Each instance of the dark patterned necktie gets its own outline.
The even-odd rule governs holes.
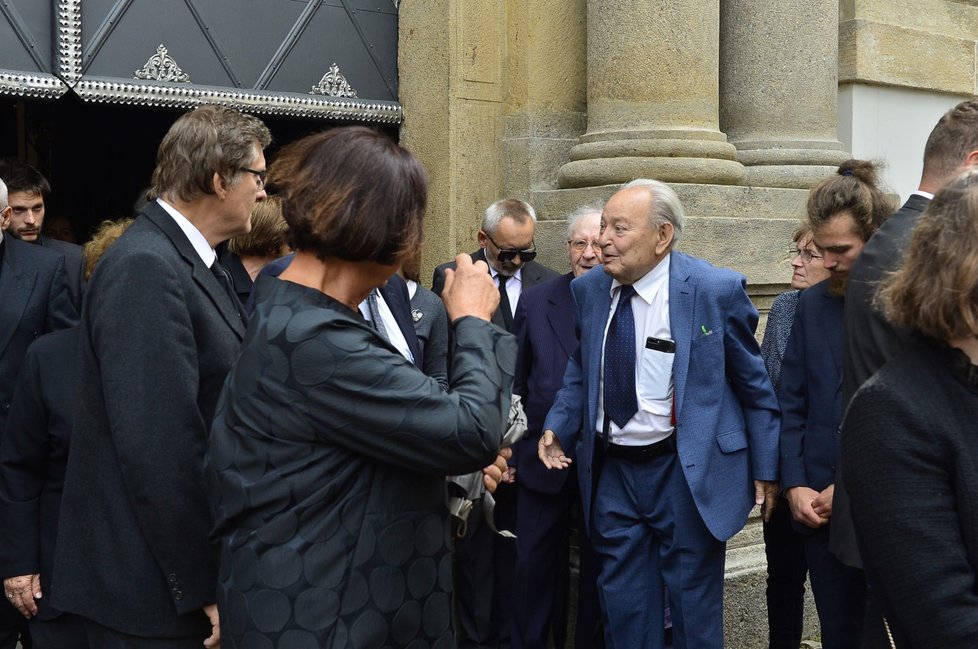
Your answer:
[[[216,260],[215,260],[210,269],[218,281],[229,297],[235,309],[238,316],[244,321],[246,321],[242,305],[235,291],[232,278],[226,269]]]
[[[500,302],[498,308],[502,316],[506,330],[513,333],[513,316],[511,306],[506,288],[506,284],[510,277],[500,274],[497,275],[498,283],[498,288],[500,295]]]
[[[638,410],[635,376],[636,359],[635,344],[635,323],[630,299],[636,294],[632,285],[622,285],[619,290],[619,300],[607,332],[604,351],[603,388],[603,404],[606,417],[622,428],[628,423]]]

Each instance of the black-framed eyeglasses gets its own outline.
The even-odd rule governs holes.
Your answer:
[[[261,171],[253,169],[246,167],[240,167],[239,170],[253,174],[256,178],[256,183],[259,190],[264,189],[266,183],[267,173],[266,171]]]
[[[598,240],[593,240],[576,239],[566,241],[575,251],[582,252],[589,246],[599,253],[601,248]]]
[[[814,253],[807,249],[789,248],[788,252],[789,254],[789,258],[792,259],[797,256],[800,256],[803,263],[808,264],[815,260],[822,260],[823,256]]]
[[[488,233],[485,233],[490,242],[498,249],[497,257],[500,262],[506,263],[514,261],[518,255],[523,262],[533,261],[537,254],[534,243],[529,248],[521,249],[503,249],[496,243]]]

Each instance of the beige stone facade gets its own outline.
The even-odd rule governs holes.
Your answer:
[[[400,83],[404,120],[401,142],[419,154],[432,176],[423,277],[437,264],[474,247],[483,208],[502,195],[528,199],[540,216],[537,244],[542,262],[564,272],[563,234],[565,214],[582,204],[609,198],[619,183],[641,175],[672,183],[686,206],[689,220],[681,249],[746,274],[751,295],[763,312],[790,277],[785,255],[795,223],[803,217],[807,188],[828,174],[855,149],[854,125],[871,123],[878,148],[916,133],[910,152],[886,161],[891,167],[912,169],[922,151],[922,141],[941,111],[978,91],[978,0],[695,0],[651,2],[636,0],[402,0],[400,7]],[[757,525],[753,524],[730,545],[727,646],[738,648],[766,646],[763,568]],[[861,90],[927,106],[926,117],[911,124],[874,118]],[[857,155],[874,158],[876,150],[860,144]]]

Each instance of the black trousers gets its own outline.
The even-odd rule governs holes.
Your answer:
[[[88,619],[84,619],[84,624],[90,647],[100,649],[201,649],[204,637],[200,636],[168,638],[148,638],[129,635],[119,631],[105,627]]]
[[[797,649],[800,645],[803,632],[805,583],[807,572],[804,537],[793,529],[790,509],[786,500],[781,498],[769,522],[763,524],[763,533],[767,563],[767,583],[766,594],[769,636],[769,649]]]
[[[16,649],[18,640],[20,640],[24,649],[28,649],[32,646],[27,626],[27,619],[4,597],[0,607],[0,649]]]

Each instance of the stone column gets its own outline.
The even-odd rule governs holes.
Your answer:
[[[719,0],[587,0],[587,131],[570,153],[571,161],[560,168],[559,185],[566,188],[594,186],[624,182],[642,176],[669,182],[739,184],[745,177],[744,167],[736,160],[736,151],[719,129]]]
[[[835,171],[839,163],[850,157],[837,137],[838,53],[838,0],[721,0],[720,67],[720,124],[737,150],[737,158],[747,168],[747,184],[754,186],[808,188]]]

